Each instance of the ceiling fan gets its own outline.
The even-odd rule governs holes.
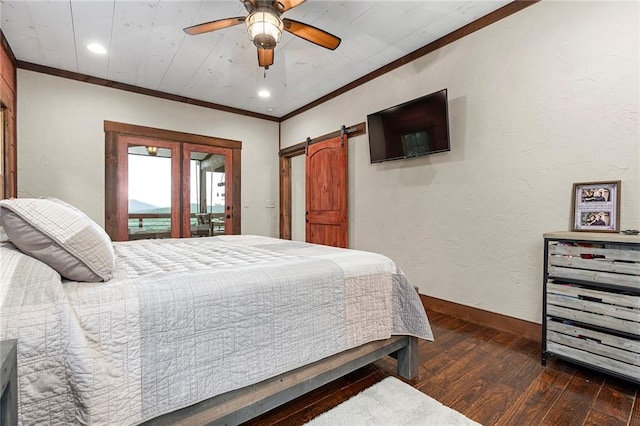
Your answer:
[[[227,18],[204,23],[184,28],[185,32],[190,35],[196,35],[226,28],[245,23],[249,37],[257,48],[259,66],[267,69],[274,61],[274,49],[281,37],[282,29],[303,39],[330,50],[334,50],[339,46],[341,39],[327,32],[307,24],[286,18],[280,18],[283,13],[301,4],[307,0],[241,0],[248,12],[247,16]]]

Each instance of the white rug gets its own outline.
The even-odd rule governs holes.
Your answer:
[[[383,380],[309,422],[308,426],[365,425],[395,426],[416,425],[450,425],[479,426],[479,424],[469,419],[460,413],[444,405],[400,380],[393,377],[388,377]]]

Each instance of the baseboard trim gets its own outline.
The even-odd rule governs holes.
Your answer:
[[[535,323],[480,309],[420,294],[420,297],[427,312],[432,311],[443,313],[457,318],[522,336],[541,343],[541,336],[542,328],[540,324]]]

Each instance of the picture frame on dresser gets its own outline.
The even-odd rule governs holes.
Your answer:
[[[607,181],[576,183],[573,184],[572,196],[572,206],[571,231],[604,232],[619,232],[620,228],[620,199],[621,181]]]

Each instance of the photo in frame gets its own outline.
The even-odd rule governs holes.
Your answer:
[[[620,193],[621,181],[604,181],[601,182],[574,183],[572,194],[572,222],[571,231],[577,231],[602,232],[619,232],[620,200]]]

